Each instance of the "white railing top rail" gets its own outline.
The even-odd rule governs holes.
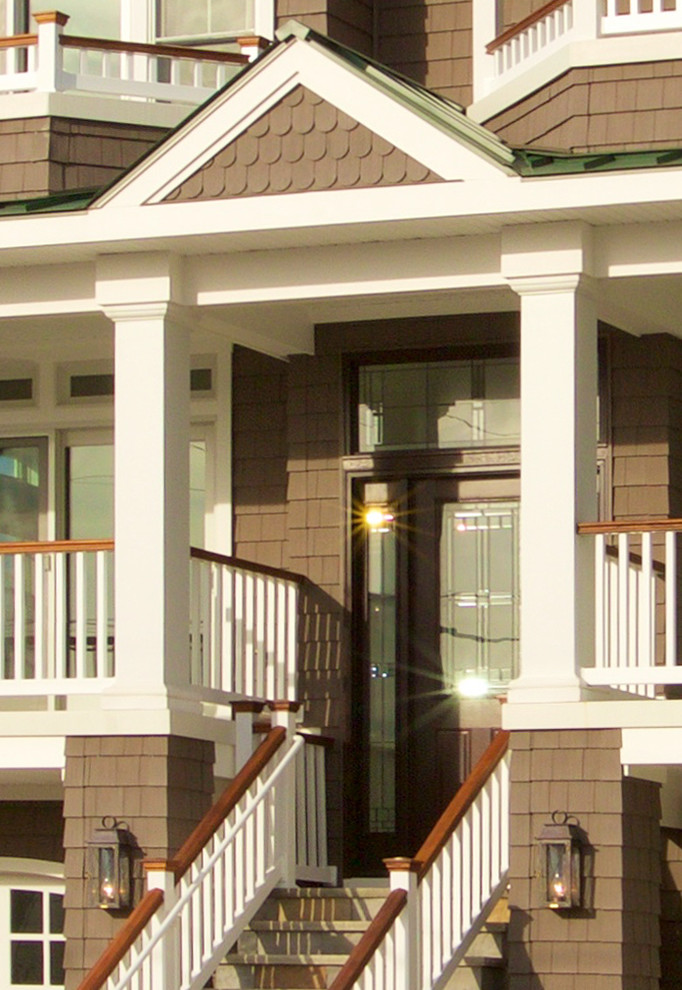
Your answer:
[[[176,884],[188,873],[229,815],[234,811],[286,740],[286,730],[279,725],[271,730],[223,794],[186,841],[169,867],[174,873]],[[149,938],[135,955],[130,967],[111,985],[119,990],[127,985],[190,900],[203,879],[209,874],[224,851],[244,823],[271,792],[277,780],[295,757],[305,740],[297,736],[265,783],[238,814],[231,828]],[[80,984],[78,990],[100,990],[112,979],[130,951],[137,943],[164,902],[164,892],[155,889],[147,893],[127,922]]]

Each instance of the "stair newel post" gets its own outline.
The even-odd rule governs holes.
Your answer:
[[[395,924],[395,990],[412,990],[419,986],[419,923],[418,900],[419,863],[408,857],[397,857],[389,859],[384,859],[384,863],[389,873],[391,890],[405,890],[407,894],[407,902],[405,908],[398,917]]]
[[[282,865],[279,887],[295,887],[296,877],[296,809],[297,805],[296,782],[296,764],[293,760],[276,785],[276,829],[275,840],[278,845],[277,856]],[[288,701],[276,701],[269,704],[272,714],[272,725],[285,727],[287,735],[287,744],[291,745],[296,732],[296,714],[300,707],[299,703]]]
[[[176,921],[171,931],[161,938],[152,953],[151,966],[142,968],[140,990],[175,990],[180,984],[180,969],[179,950],[180,946],[179,921]],[[147,860],[142,864],[145,872],[147,890],[161,889],[164,895],[163,907],[152,918],[152,936],[173,907],[177,899],[177,888],[173,864],[164,860]]]
[[[254,749],[254,722],[257,716],[261,714],[265,706],[264,703],[249,701],[233,702],[232,709],[235,725],[235,744],[234,767],[235,774],[241,769],[253,753]]]

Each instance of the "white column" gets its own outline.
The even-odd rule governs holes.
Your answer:
[[[514,279],[510,282],[521,298],[521,539],[520,560],[521,582],[521,671],[510,692],[509,702],[580,700],[579,667],[594,663],[594,567],[592,542],[577,537],[577,522],[597,519],[596,471],[597,324],[595,304],[585,279],[577,275],[549,275],[533,279]]]
[[[233,514],[232,479],[232,343],[221,343],[216,347],[217,355],[215,390],[217,401],[217,408],[214,432],[214,446],[210,468],[211,473],[213,504],[207,522],[207,545],[211,550],[228,555],[233,552],[232,518]]]
[[[475,0],[472,5],[473,100],[477,101],[489,93],[495,76],[495,55],[487,53],[486,47],[499,34],[498,0]]]
[[[602,5],[601,0],[573,0],[573,33],[579,37],[588,40],[596,39],[600,33],[600,28]]]
[[[116,681],[119,689],[133,688],[136,694],[153,693],[168,685],[188,685],[189,673],[189,330],[174,317],[175,309],[167,303],[107,308],[107,315],[115,322],[115,542]]]

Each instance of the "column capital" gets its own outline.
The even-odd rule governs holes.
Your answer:
[[[169,301],[153,301],[155,302],[115,303],[101,305],[101,309],[105,316],[114,323],[139,322],[159,320],[166,320],[175,324],[191,328],[192,322],[187,308]]]
[[[557,294],[573,293],[591,297],[596,296],[596,280],[590,276],[580,273],[569,273],[565,274],[552,274],[533,276],[511,277],[506,280],[515,293],[521,297],[537,295],[543,296]]]

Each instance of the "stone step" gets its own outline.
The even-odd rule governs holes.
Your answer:
[[[237,944],[237,952],[251,954],[275,955],[348,954],[359,941],[369,925],[370,921],[253,921],[240,937]]]
[[[273,892],[261,907],[254,920],[259,921],[292,921],[296,920],[307,921],[365,921],[370,920],[375,916],[389,892],[388,887],[368,887],[366,888],[319,888],[279,889]]]
[[[268,988],[268,990],[322,990],[329,987],[347,958],[347,954],[318,956],[312,955],[277,956],[275,961],[272,957],[243,955],[227,955],[213,977],[213,987],[217,990],[243,990],[243,988]]]

